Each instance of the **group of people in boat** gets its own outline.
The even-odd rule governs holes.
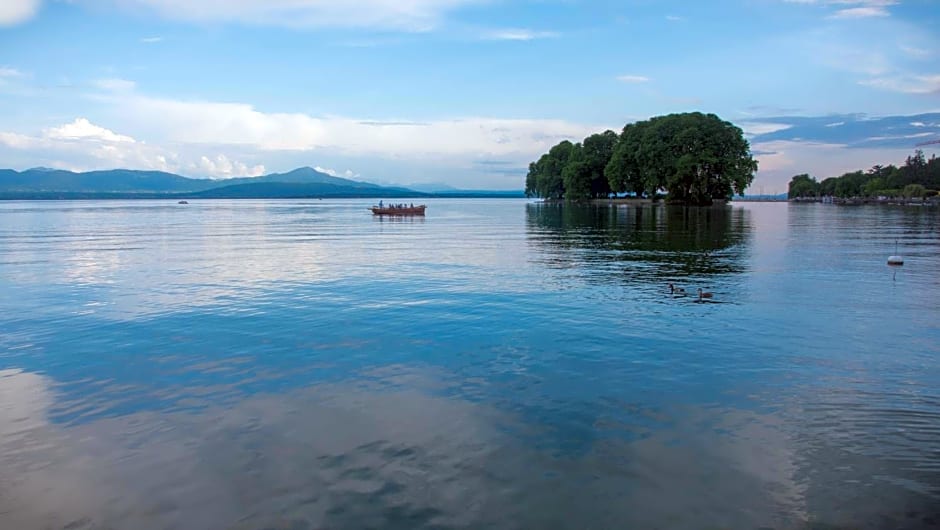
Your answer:
[[[407,205],[403,203],[395,204],[390,204],[386,206],[384,205],[382,200],[380,200],[378,206],[380,208],[399,209],[414,208],[414,204]]]

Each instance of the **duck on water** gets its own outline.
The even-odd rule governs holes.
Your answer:
[[[705,291],[701,288],[697,288],[697,302],[712,302],[714,298],[714,294],[711,292]],[[675,285],[669,282],[668,286],[671,295],[676,296],[685,296],[687,293],[684,288],[673,286]]]

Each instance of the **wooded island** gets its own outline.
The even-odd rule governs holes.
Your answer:
[[[526,181],[526,195],[549,199],[583,200],[608,197],[612,194],[628,193],[640,197],[654,197],[666,191],[666,201],[706,206],[716,200],[730,200],[734,194],[742,194],[753,181],[757,165],[741,129],[713,114],[695,112],[660,116],[626,125],[619,135],[609,130],[592,135],[577,144],[566,140],[554,146],[535,162],[530,163]]]

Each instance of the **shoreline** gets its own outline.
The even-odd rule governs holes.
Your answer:
[[[935,206],[940,205],[940,198],[935,197],[931,198],[893,198],[861,197],[843,198],[833,197],[805,198],[797,197],[786,201],[794,203],[813,203],[847,205],[898,205]]]

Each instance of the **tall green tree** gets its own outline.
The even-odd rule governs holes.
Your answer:
[[[582,158],[586,166],[585,170],[588,174],[590,185],[590,196],[594,198],[601,198],[608,197],[611,192],[609,181],[605,175],[605,169],[612,157],[618,141],[618,135],[613,131],[607,130],[602,133],[594,134],[585,138],[582,144]]]
[[[550,199],[559,199],[564,197],[565,191],[563,171],[567,164],[574,146],[570,141],[564,140],[550,149],[548,153],[541,156],[539,160],[529,165],[529,171],[526,178],[526,188],[527,194]]]
[[[819,195],[820,186],[816,179],[811,177],[807,174],[802,174],[792,177],[788,187],[788,198],[804,198],[815,197]]]
[[[665,189],[671,201],[693,204],[709,204],[716,199],[730,199],[734,193],[741,194],[753,181],[757,163],[751,156],[749,145],[740,128],[713,115],[695,112],[657,117],[625,126],[606,171],[612,189],[616,191],[632,191],[650,195]]]
[[[835,196],[835,191],[836,185],[839,179],[835,177],[830,177],[821,181],[819,187],[821,197],[822,196]]]
[[[585,159],[584,150],[581,143],[576,143],[572,148],[567,163],[562,172],[563,179],[565,190],[564,195],[567,200],[583,200],[591,197],[591,191],[590,172],[588,164]]]
[[[643,145],[645,129],[649,127],[649,120],[626,125],[623,129],[615,146],[610,160],[605,168],[604,173],[613,192],[621,193],[625,192],[634,193],[640,196],[652,189],[653,194],[659,188],[659,182],[646,182],[647,174],[642,170],[639,153]]]

